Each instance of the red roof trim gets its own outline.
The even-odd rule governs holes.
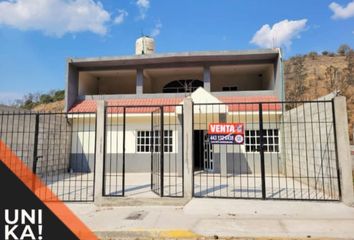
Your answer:
[[[109,113],[123,113],[123,106],[133,106],[125,109],[127,113],[149,113],[155,110],[155,108],[146,106],[156,106],[165,105],[164,109],[165,112],[175,112],[175,107],[166,105],[176,105],[180,104],[183,100],[183,98],[152,98],[148,99],[116,99],[107,101],[107,106],[112,106],[108,109]],[[257,111],[259,106],[257,103],[262,102],[275,102],[279,101],[277,97],[273,96],[228,96],[218,97],[221,102],[228,103],[236,103],[228,105],[228,110],[232,112],[239,111]],[[96,112],[97,105],[95,100],[83,100],[78,102],[70,109],[69,113],[73,113]],[[268,111],[274,111],[281,110],[281,104],[273,103],[263,104],[263,110]],[[138,107],[143,106],[145,107]]]

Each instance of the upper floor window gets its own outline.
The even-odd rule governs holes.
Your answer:
[[[199,80],[189,79],[185,80],[179,80],[173,81],[167,84],[163,87],[163,93],[183,93],[194,92],[197,88],[202,87],[203,87],[203,82]]]

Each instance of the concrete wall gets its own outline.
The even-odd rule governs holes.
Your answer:
[[[275,65],[274,70],[274,89],[280,101],[285,101],[285,93],[284,80],[283,65],[283,61],[281,51],[282,50],[278,49],[279,53],[279,56]]]
[[[114,73],[108,72],[99,75],[99,73],[79,72],[79,96],[86,95],[95,95],[118,94],[136,94],[136,71],[129,71],[122,71]]]
[[[67,71],[65,91],[65,112],[69,111],[70,109],[75,103],[77,99],[79,91],[79,80],[78,82],[79,77],[79,73],[76,67],[72,64],[71,60],[68,60],[67,65]]]
[[[68,122],[64,115],[60,114],[58,115],[40,115],[39,117],[38,156],[43,156],[38,160],[37,167],[37,173],[41,175],[49,174],[66,172],[69,166],[70,146],[71,130],[71,126]]]
[[[69,165],[70,143],[71,133],[70,126],[63,115],[59,114],[60,115],[41,115],[37,118],[39,122],[38,129],[38,135],[37,156],[39,156],[36,170],[38,175],[44,175],[54,173],[52,172],[60,173],[68,170]],[[24,114],[0,114],[0,139],[10,147],[27,165],[32,170],[34,161],[33,156],[35,148],[35,138],[36,114],[32,113]]]
[[[335,133],[333,121],[332,102],[324,103],[306,103],[291,110],[284,113],[282,120],[281,134],[282,140],[282,156],[283,172],[287,177],[292,177],[305,184],[313,187],[324,192],[328,195],[333,194],[333,196],[338,195],[337,165],[336,161],[335,140]]]
[[[0,139],[18,156],[24,161],[31,170],[33,165],[33,161],[34,139],[35,115],[15,115],[11,114],[9,115],[0,113]]]
[[[264,77],[263,75],[262,88],[262,90],[274,90],[275,80],[276,82],[276,76],[274,72],[274,68],[269,68],[263,73]]]
[[[79,96],[84,95],[94,95],[98,94],[98,81],[96,77],[86,72],[80,72],[79,75],[78,94]]]
[[[247,72],[230,72],[232,71],[214,73],[212,66],[211,71],[211,78],[210,82],[211,86],[211,92],[221,92],[223,87],[228,87],[237,86],[239,91],[263,90],[272,90],[274,79],[273,69],[271,68],[264,70],[261,72],[256,71],[252,72],[253,71]],[[262,76],[260,77],[260,73]]]

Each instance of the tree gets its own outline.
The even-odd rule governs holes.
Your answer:
[[[20,105],[21,108],[25,109],[30,110],[36,106],[37,105],[38,105],[39,98],[39,94],[37,93],[29,93],[23,97],[22,102]]]
[[[16,100],[16,105],[20,107],[21,108],[30,110],[37,106],[41,104],[47,104],[49,103],[63,100],[65,95],[65,91],[63,90],[53,90],[46,93],[41,94],[35,93],[30,93],[26,95],[20,100]]]
[[[53,101],[51,95],[47,94],[43,94],[40,96],[40,100],[39,103],[41,104],[45,104],[49,103]]]
[[[59,91],[55,91],[53,95],[53,101],[60,101],[64,99],[65,95],[65,91],[63,90],[57,90]]]
[[[323,51],[322,54],[324,56],[326,56],[330,53],[327,51]]]
[[[340,95],[344,95],[348,87],[346,74],[344,73],[338,68],[331,65],[332,66],[327,67],[327,68],[325,72],[326,87],[329,92],[337,91]]]
[[[337,51],[338,54],[342,56],[344,56],[349,55],[347,54],[351,51],[351,47],[350,46],[346,44],[341,44],[343,45],[340,45]]]

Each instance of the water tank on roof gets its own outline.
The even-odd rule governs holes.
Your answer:
[[[155,51],[155,46],[154,39],[148,36],[143,36],[139,38],[138,38],[136,42],[136,55],[140,55],[153,54]]]

